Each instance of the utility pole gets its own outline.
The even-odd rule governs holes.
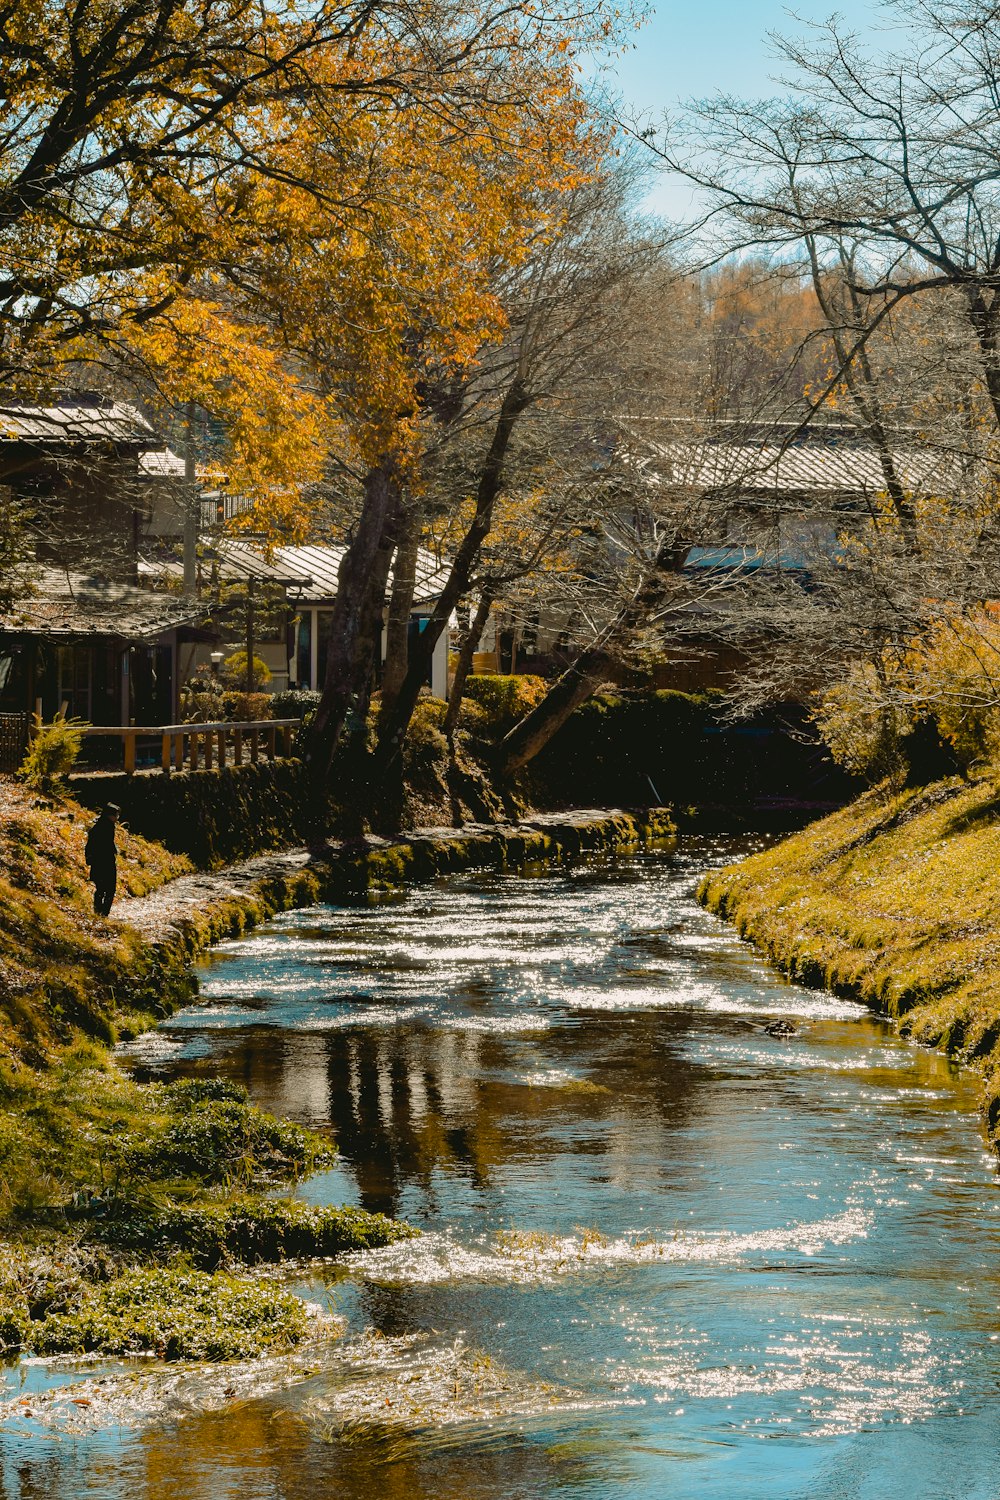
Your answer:
[[[185,595],[194,596],[197,592],[197,546],[200,529],[200,496],[196,476],[194,424],[195,403],[187,402],[185,424],[186,431],[185,444],[184,510],[183,521],[183,587]]]

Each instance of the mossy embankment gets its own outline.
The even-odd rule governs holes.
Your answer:
[[[794,979],[858,1000],[898,1020],[902,1032],[978,1068],[984,1080],[983,1100],[991,1141],[1000,1150],[1000,784],[992,776],[968,783],[956,777],[923,788],[894,791],[881,787],[769,849],[731,867],[706,875],[699,888],[699,898]]]
[[[142,1086],[116,1068],[108,1048],[195,997],[192,960],[216,939],[241,932],[280,909],[322,900],[366,899],[369,893],[471,867],[519,868],[530,863],[626,849],[672,837],[672,824],[665,812],[560,814],[515,827],[486,826],[342,843],[263,856],[222,872],[198,873],[187,859],[126,831],[119,836],[121,899],[110,922],[93,915],[82,850],[92,817],[71,800],[39,799],[14,783],[0,785],[0,1353],[153,1352],[169,1358],[236,1358],[296,1344],[313,1328],[302,1302],[250,1267],[383,1245],[413,1231],[384,1217],[346,1208],[314,1208],[277,1192],[332,1158],[332,1143],[258,1111],[240,1088],[218,1082]]]
[[[250,1356],[300,1343],[311,1329],[304,1304],[273,1280],[244,1269],[388,1244],[413,1232],[405,1225],[356,1208],[313,1208],[275,1190],[334,1160],[331,1142],[255,1108],[241,1087],[215,1080],[141,1086],[124,1075],[99,1046],[72,1046],[47,1070],[8,1066],[0,1072],[0,1279],[0,1354],[154,1353],[166,1358],[223,1359]]]

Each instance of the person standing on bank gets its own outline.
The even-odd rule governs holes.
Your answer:
[[[89,831],[85,847],[85,857],[95,889],[94,898],[94,912],[105,917],[109,914],[115,896],[117,877],[115,831],[120,809],[115,803],[108,803]]]

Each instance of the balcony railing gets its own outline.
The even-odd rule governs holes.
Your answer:
[[[257,763],[263,753],[270,760],[290,756],[295,732],[301,723],[297,718],[265,721],[190,723],[155,726],[90,726],[84,732],[84,740],[115,739],[121,741],[121,763],[127,774],[134,774],[140,762],[147,766],[159,765],[164,773],[202,767],[208,769],[229,764]]]

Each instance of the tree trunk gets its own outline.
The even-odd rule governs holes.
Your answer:
[[[612,660],[608,651],[609,644],[630,632],[662,596],[662,574],[676,571],[677,547],[671,539],[664,538],[649,569],[638,581],[631,595],[622,605],[618,613],[599,633],[593,644],[582,651],[550,688],[545,698],[509,731],[498,747],[497,769],[501,777],[508,778],[540,752],[577,707],[590,697],[601,680],[605,678]]]
[[[435,648],[461,598],[468,593],[473,573],[483,544],[491,528],[495,504],[502,488],[505,459],[517,420],[532,400],[525,382],[517,377],[506,392],[480,476],[473,519],[456,553],[448,578],[424,629],[409,652],[408,670],[391,709],[380,723],[374,771],[376,781],[396,775],[392,763],[401,759],[403,741],[421,689],[426,680]]]
[[[345,732],[357,728],[357,715],[367,710],[384,605],[386,581],[393,548],[393,532],[400,497],[392,460],[386,459],[366,476],[364,501],[355,537],[345,554],[338,573],[338,590],[334,608],[325,679],[305,758],[315,780],[325,783]]]
[[[1000,317],[1000,301],[995,291],[992,295],[992,299],[988,304],[981,286],[967,292],[967,302],[970,320],[975,333],[979,347],[981,367],[997,425],[1000,428],[1000,352],[998,348],[998,321]]]
[[[411,500],[403,512],[396,549],[391,593],[386,626],[386,651],[381,684],[382,702],[381,716],[385,716],[396,700],[407,674],[409,647],[409,629],[416,584],[416,571],[421,529],[421,514],[418,506]]]
[[[448,740],[450,758],[454,761],[454,737],[466,683],[472,667],[474,656],[487,623],[495,596],[493,591],[487,588],[482,592],[472,621],[464,636],[458,656],[449,694],[448,708],[443,725],[444,732]]]
[[[556,681],[543,700],[510,730],[500,744],[499,772],[504,779],[508,778],[538,754],[577,708],[591,696],[598,685],[607,675],[610,658],[602,646],[594,646],[583,652]]]

